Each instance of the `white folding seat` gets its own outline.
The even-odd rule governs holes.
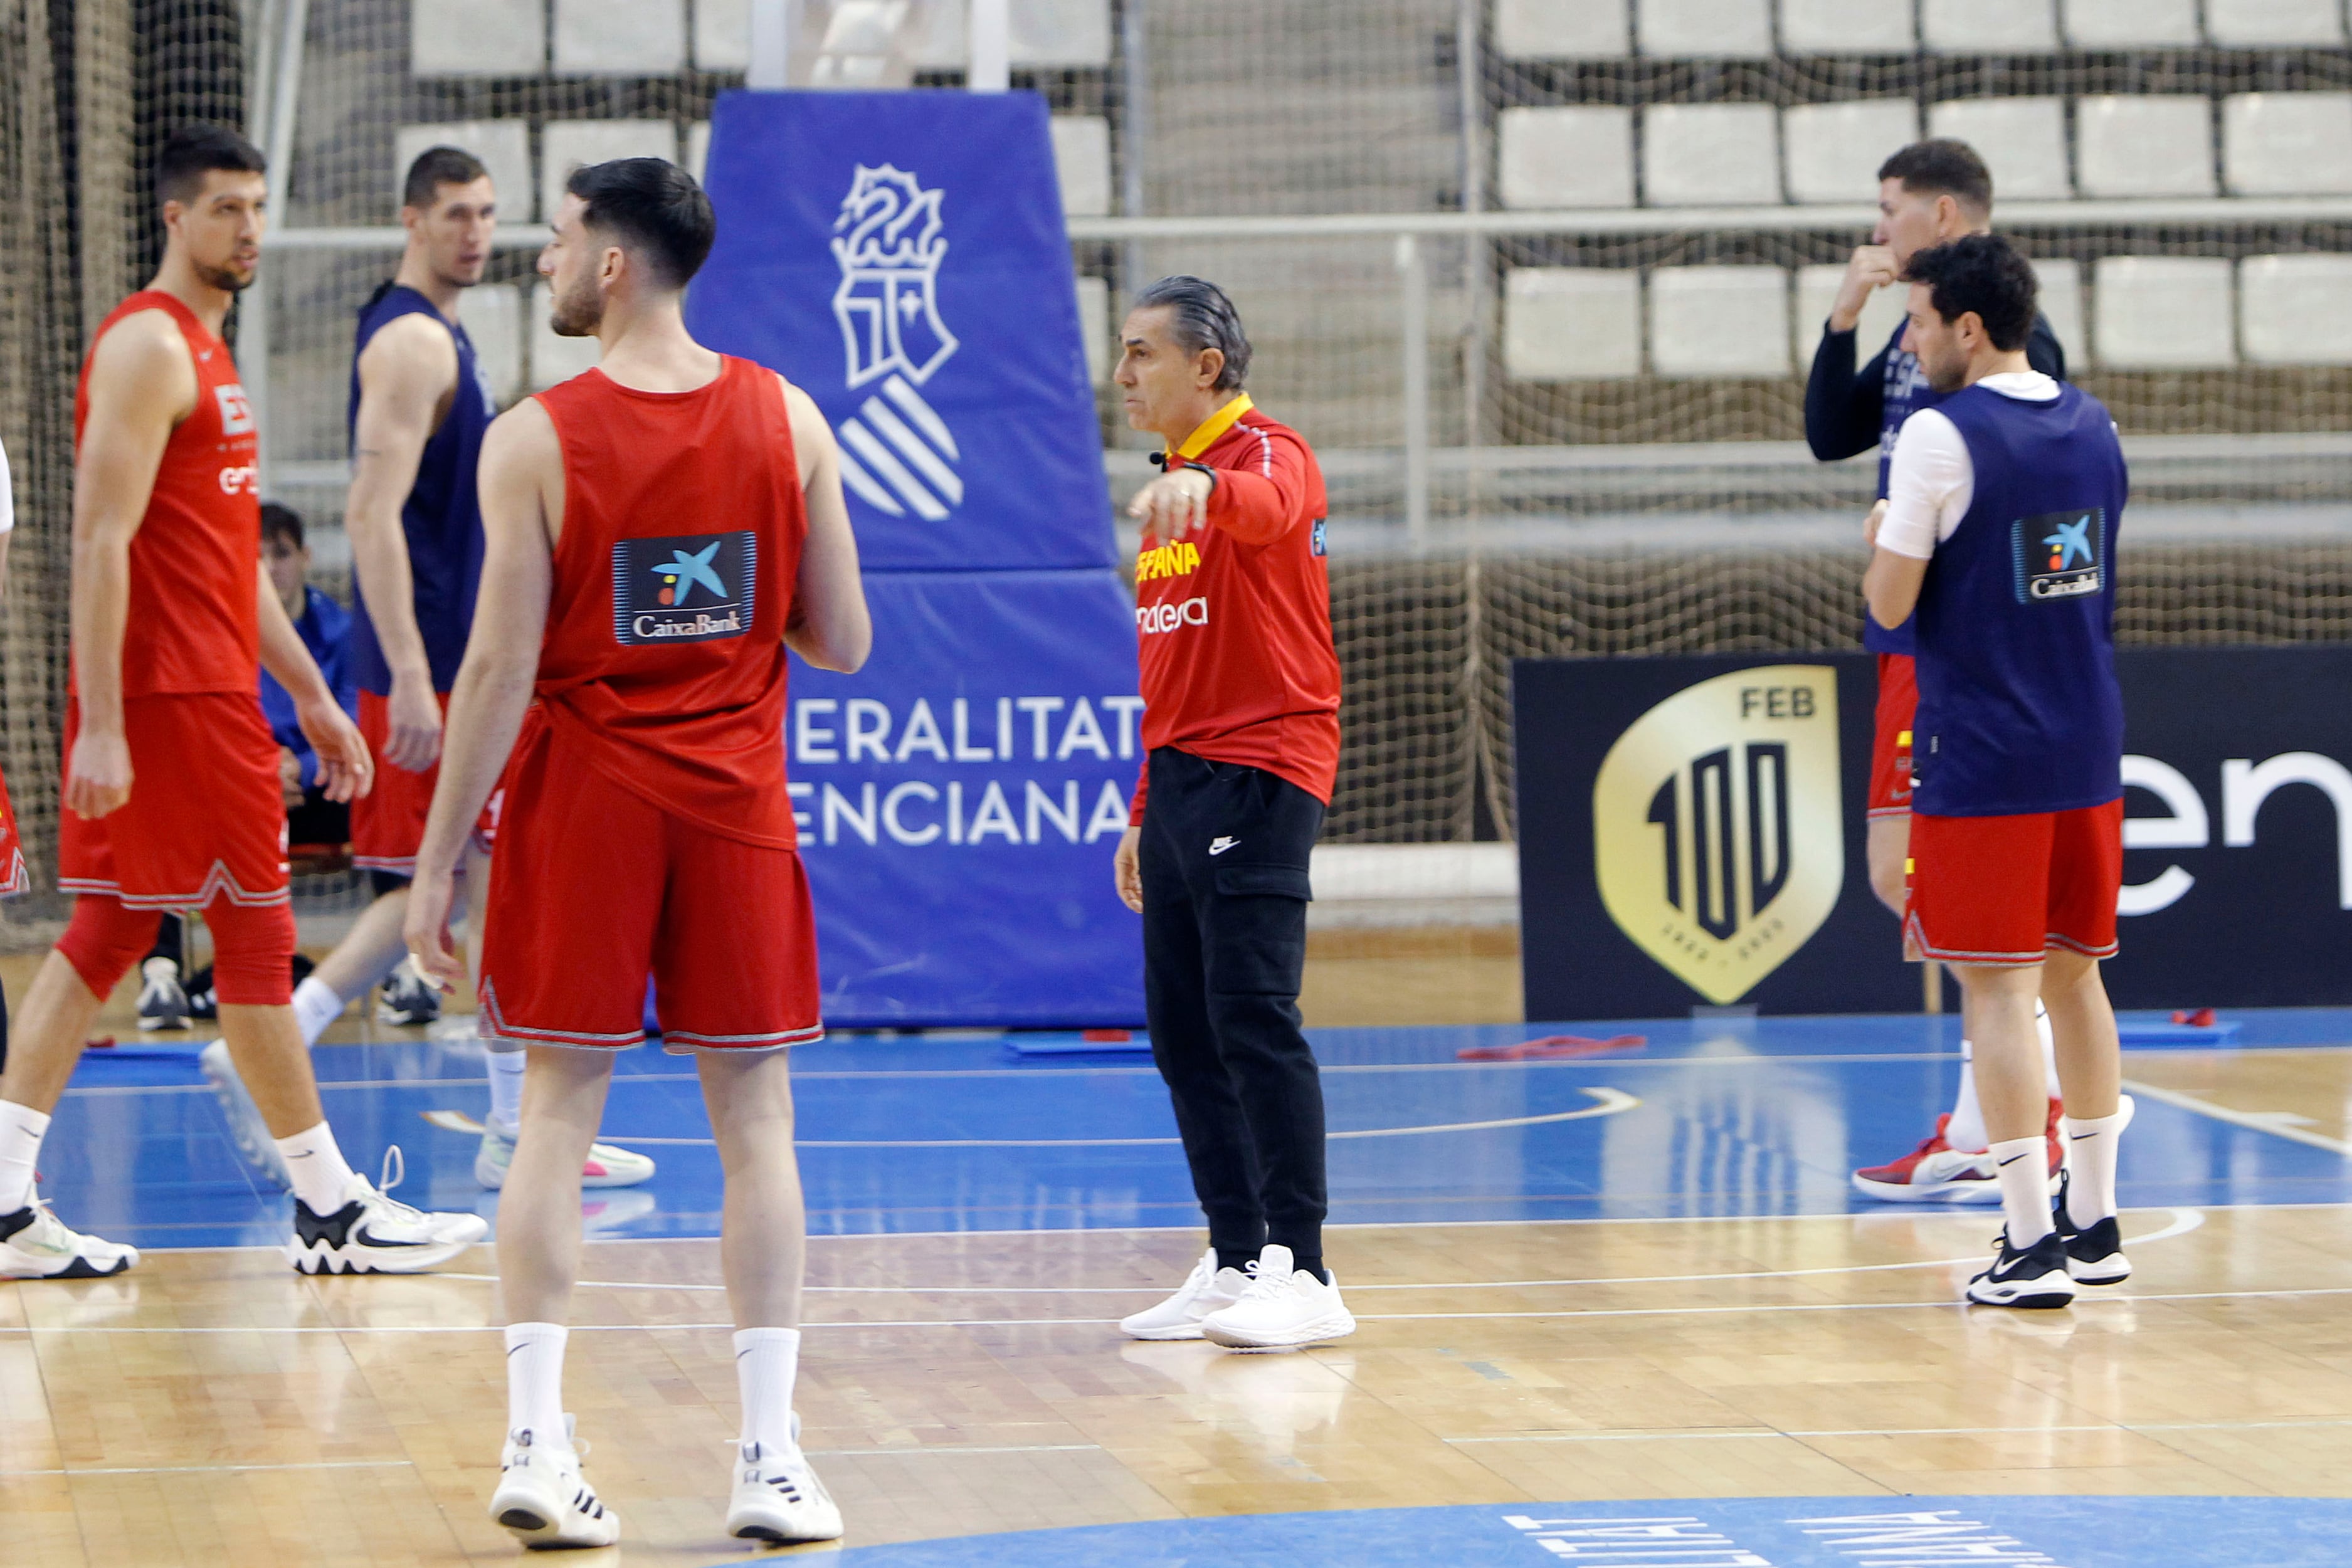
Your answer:
[[[1503,356],[1507,376],[1521,382],[1624,379],[1639,376],[1643,358],[1639,275],[1631,268],[1569,267],[1515,268],[1507,274],[1504,297]]]
[[[648,76],[672,74],[684,67],[687,55],[686,15],[682,0],[554,0],[553,68],[557,72],[587,75]]]
[[[2214,195],[2210,101],[2194,95],[2113,95],[2082,98],[2076,104],[2077,183],[2083,195],[2102,199]]]
[[[1064,212],[1070,216],[1097,216],[1108,214],[1112,208],[1110,125],[1107,118],[1097,116],[1053,116],[1049,120],[1049,130]]]
[[[1888,156],[1918,138],[1918,120],[1916,104],[1907,97],[1790,107],[1782,115],[1788,197],[1797,203],[1872,203],[1878,193],[1877,169]]]
[[[2034,259],[2032,264],[2038,278],[2038,308],[2048,319],[2065,353],[2070,377],[2078,374],[2088,360],[2084,317],[2082,265],[2067,258]]]
[[[395,206],[400,203],[407,169],[420,154],[436,146],[453,146],[474,155],[488,171],[497,193],[500,218],[507,222],[530,222],[534,196],[527,121],[514,119],[398,127],[395,132],[395,156],[390,182]]]
[[[478,361],[490,383],[493,398],[503,408],[522,392],[523,319],[526,306],[520,289],[510,284],[485,284],[462,291],[458,300],[458,319],[473,344]]]
[[[1110,319],[1110,297],[1108,282],[1102,277],[1080,274],[1075,277],[1079,328],[1090,385],[1104,384],[1110,371],[1110,350],[1115,329]]]
[[[1497,0],[1493,19],[1494,47],[1504,58],[1534,59],[1616,57],[1631,53],[1629,16],[1625,0]]]
[[[685,167],[698,183],[707,183],[708,165],[711,134],[711,122],[706,120],[691,122],[688,131]]]
[[[1649,205],[1742,205],[1776,204],[1781,201],[1778,112],[1769,105],[1758,104],[1654,105],[1642,110],[1643,198]]]
[[[2255,364],[2352,366],[2352,256],[2305,254],[2246,257],[2239,264],[2238,292],[2241,340],[2246,361]]]
[[[2074,194],[2068,171],[2064,99],[2053,97],[1951,99],[1930,107],[1927,131],[1932,137],[1956,139],[1969,143],[1984,160],[1992,173],[1996,202],[2013,200],[2066,200]]]
[[[1011,0],[1008,37],[1009,63],[1015,68],[1101,68],[1111,60],[1111,28],[1108,0]],[[905,40],[911,63],[918,70],[961,71],[969,64],[968,0],[950,0],[932,5],[928,22]]]
[[[692,0],[692,52],[696,68],[706,72],[742,72],[750,65],[751,0]]]
[[[1537,210],[1632,206],[1634,201],[1633,110],[1613,106],[1513,107],[1497,115],[1497,189],[1504,206]]]
[[[2338,0],[2205,0],[2206,31],[2212,45],[2226,47],[2249,47],[2342,45],[2345,41],[2344,19]]]
[[[1638,49],[1643,55],[1664,57],[1763,57],[1774,53],[1768,0],[1635,0],[1635,29]]]
[[[1929,51],[1948,55],[2049,53],[2059,47],[2053,0],[1922,0],[1921,23],[1924,44]]]
[[[411,11],[411,73],[417,78],[538,75],[545,70],[546,47],[544,0],[414,0]]]
[[[593,337],[560,337],[551,330],[551,295],[549,284],[542,281],[531,285],[529,312],[528,344],[529,352],[528,381],[532,391],[541,391],[596,366],[601,348]]]
[[[1916,46],[1911,5],[1882,0],[1780,0],[1780,40],[1782,52],[1790,55],[1886,55],[1912,53]]]
[[[2084,49],[2188,48],[2201,44],[2195,0],[2063,0],[2065,38],[2071,47]]]
[[[2221,257],[2130,256],[2100,258],[2095,268],[2094,313],[2098,360],[2108,370],[2227,368],[2235,362],[2231,302],[2231,263]]]
[[[623,158],[650,156],[675,161],[677,155],[677,128],[666,120],[550,120],[541,131],[541,215],[551,220],[562,203],[569,176],[576,167]]]
[[[1658,375],[1675,378],[1780,377],[1790,373],[1789,276],[1782,268],[1767,266],[1696,266],[1660,267],[1652,271],[1649,288],[1651,363]]]
[[[1847,270],[1844,263],[1801,266],[1796,273],[1796,302],[1791,319],[1791,346],[1794,363],[1801,370],[1809,365],[1825,330],[1828,317]],[[1895,284],[1874,290],[1865,302],[1855,330],[1857,364],[1865,363],[1888,343],[1907,312],[1908,287]]]
[[[2352,192],[2352,92],[2261,92],[2232,95],[2222,100],[2223,173],[2226,189],[2237,195],[2341,194]]]

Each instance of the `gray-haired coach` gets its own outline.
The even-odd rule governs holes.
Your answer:
[[[1299,434],[1255,410],[1244,388],[1251,348],[1227,296],[1202,279],[1172,276],[1143,289],[1124,323],[1118,381],[1129,425],[1162,436],[1161,476],[1138,493],[1128,510],[1144,524],[1136,583],[1146,763],[1115,865],[1120,896],[1143,915],[1147,1006],[1155,1061],[1167,1084],[1212,1244],[1181,1287],[1162,1303],[1122,1322],[1139,1339],[1206,1339],[1240,1349],[1282,1348],[1347,1335],[1355,1326],[1322,1260],[1321,1227],[1327,1209],[1324,1111],[1317,1064],[1299,1028],[1309,856],[1331,794],[1339,755],[1340,675],[1330,627],[1323,478]]]

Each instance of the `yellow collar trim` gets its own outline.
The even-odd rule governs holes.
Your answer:
[[[1255,407],[1250,396],[1245,392],[1237,394],[1203,422],[1174,450],[1177,455],[1189,460],[1196,458],[1223,435],[1244,414]]]

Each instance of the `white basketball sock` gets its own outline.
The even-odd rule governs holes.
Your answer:
[[[2053,1101],[2063,1099],[2054,1053],[2054,1036],[2046,1009],[2038,998],[2035,1005],[2035,1024],[2044,1061],[2047,1098]]]
[[[294,1195],[321,1218],[342,1207],[345,1190],[353,1173],[342,1155],[328,1123],[322,1122],[314,1127],[274,1142],[284,1158]]]
[[[486,1051],[490,1103],[488,1124],[510,1140],[519,1136],[520,1106],[527,1058],[525,1051]]]
[[[0,1216],[14,1214],[29,1205],[35,1189],[36,1167],[42,1141],[52,1119],[50,1115],[12,1102],[0,1101]]]
[[[783,1328],[756,1328],[738,1331],[733,1337],[742,1411],[741,1443],[760,1445],[761,1452],[788,1454],[795,1450],[791,1418],[801,1332]]]
[[[530,1430],[534,1447],[572,1452],[572,1445],[564,1419],[562,1390],[563,1358],[569,1331],[564,1325],[549,1322],[515,1322],[505,1329],[509,1403],[509,1431]]]
[[[1989,1153],[1996,1164],[2010,1246],[2021,1251],[2054,1230],[2050,1196],[2046,1138],[2040,1136],[1991,1143]]]
[[[1964,1038],[1959,1044],[1963,1059],[1958,1091],[1945,1133],[1947,1143],[1953,1149],[1965,1152],[1981,1152],[1986,1146],[1988,1136],[1978,1095],[1973,1067],[1973,1043]]]
[[[2128,1097],[2117,1112],[2106,1117],[2092,1119],[2064,1118],[2063,1124],[2071,1139],[2067,1207],[2069,1222],[2081,1229],[2117,1213],[2115,1192],[2120,1136],[2131,1115]]]
[[[346,1004],[333,990],[312,975],[304,978],[296,988],[291,1000],[295,1018],[305,1048],[315,1045],[326,1028],[341,1016]]]

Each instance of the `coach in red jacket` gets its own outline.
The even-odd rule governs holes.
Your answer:
[[[1309,859],[1332,789],[1339,752],[1339,671],[1330,625],[1323,478],[1299,434],[1255,410],[1243,387],[1252,351],[1231,301],[1212,283],[1175,276],[1145,288],[1124,323],[1118,381],[1129,425],[1162,436],[1161,475],[1136,495],[1128,511],[1143,524],[1136,582],[1146,760],[1115,865],[1119,895],[1143,915],[1147,1006],[1155,1061],[1168,1086],[1212,1246],[1174,1296],[1121,1324],[1138,1339],[1207,1339],[1239,1349],[1281,1348],[1341,1336],[1355,1327],[1322,1260],[1321,1228],[1327,1207],[1324,1109],[1318,1070],[1296,1007],[1304,961]]]

